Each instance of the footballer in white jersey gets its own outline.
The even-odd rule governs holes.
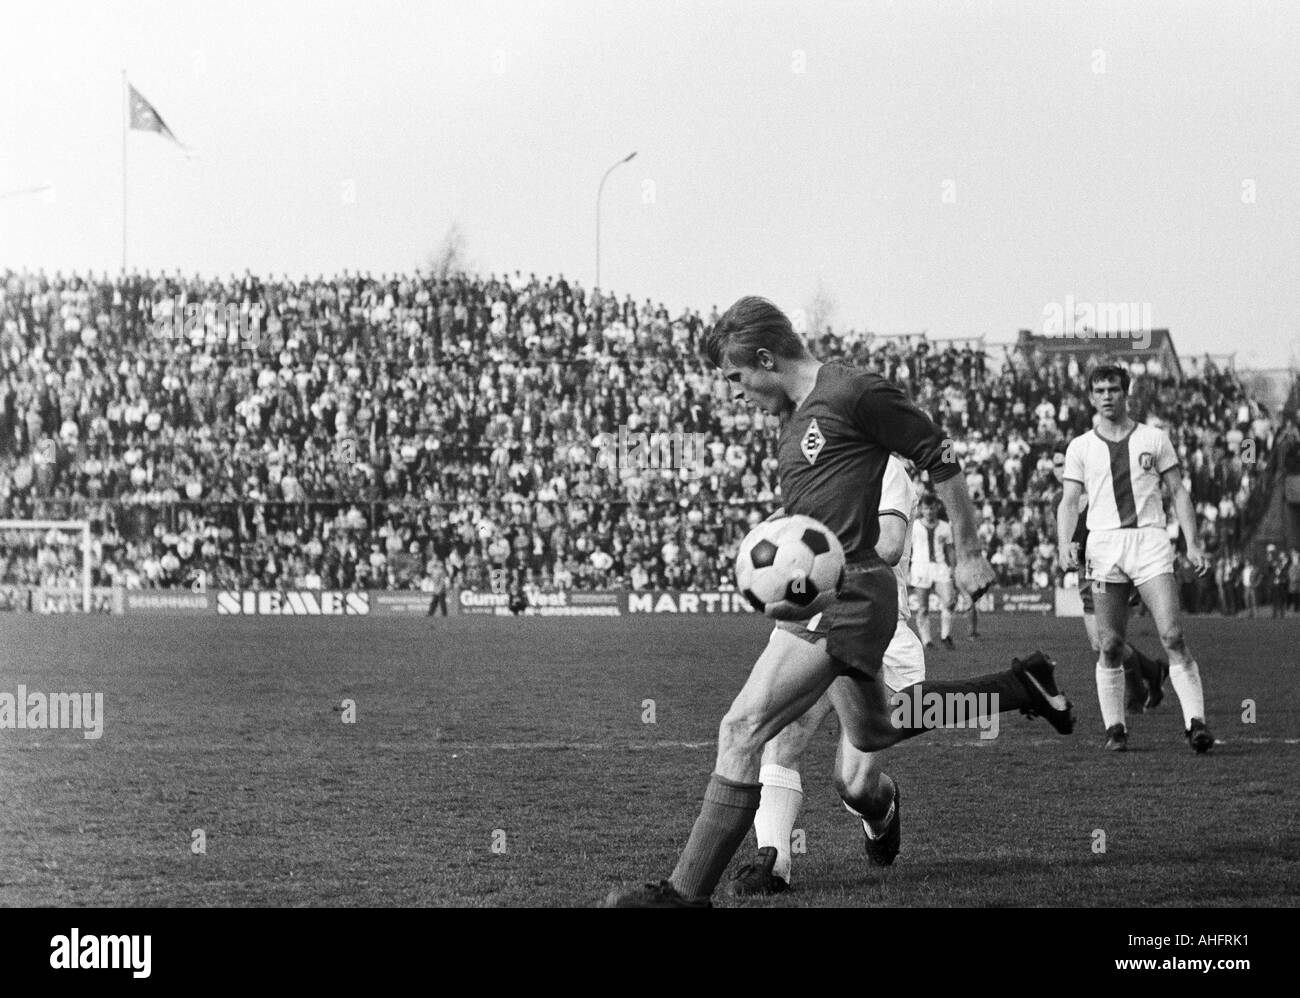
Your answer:
[[[931,501],[926,503],[922,511],[922,516],[913,523],[910,532],[911,541],[910,546],[915,552],[915,557],[910,561],[909,584],[915,588],[930,588],[936,581],[952,583],[952,575],[950,554],[953,542],[950,524],[938,518],[938,505]]]
[[[1142,424],[1133,424],[1118,440],[1101,436],[1097,428],[1071,441],[1067,449],[1063,479],[1081,485],[1087,496],[1086,524],[1089,534],[1085,575],[1095,583],[1132,583],[1139,587],[1150,579],[1174,572],[1174,552],[1166,531],[1166,518],[1161,492],[1163,475],[1179,469],[1179,461],[1164,430]]]
[[[1058,511],[1058,544],[1066,571],[1078,566],[1078,544],[1074,539],[1082,496],[1087,495],[1087,552],[1083,575],[1091,581],[1100,653],[1096,668],[1096,680],[1108,751],[1126,751],[1128,739],[1125,711],[1125,680],[1122,667],[1131,589],[1136,586],[1153,619],[1170,663],[1169,678],[1182,707],[1186,740],[1197,753],[1207,752],[1215,743],[1205,723],[1204,695],[1198,667],[1184,640],[1174,565],[1174,552],[1166,531],[1161,484],[1169,490],[1187,548],[1187,556],[1200,575],[1208,570],[1208,559],[1198,543],[1194,508],[1181,478],[1178,458],[1164,431],[1134,422],[1127,413],[1128,371],[1119,365],[1103,365],[1092,371],[1088,380],[1090,396],[1099,418],[1093,430],[1069,442],[1063,474],[1063,495]]]
[[[1163,685],[1168,673],[1168,661],[1150,658],[1130,642],[1126,642],[1122,658],[1126,681],[1126,712],[1137,714],[1155,710],[1164,699]],[[1093,654],[1098,655],[1100,651],[1091,582],[1081,570],[1078,574],[1078,585],[1085,629]],[[1081,564],[1087,564],[1088,528],[1082,509],[1071,541],[1074,546],[1074,559]],[[1053,474],[1058,484],[1063,484],[1065,461],[1065,450],[1058,450],[1053,455]],[[1140,603],[1140,595],[1135,588],[1129,599],[1131,605]],[[1086,495],[1082,501],[1086,509]]]
[[[956,589],[953,579],[952,564],[954,560],[952,526],[938,517],[938,504],[933,497],[928,497],[920,503],[920,515],[911,526],[912,556],[908,581],[918,594],[917,626],[925,648],[933,647],[929,607],[931,590],[936,593],[940,602],[940,641],[950,650],[954,648],[951,632],[956,602]]]

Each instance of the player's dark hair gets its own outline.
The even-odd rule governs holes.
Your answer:
[[[788,317],[776,306],[767,300],[756,296],[748,296],[740,299],[730,306],[703,338],[701,351],[715,367],[722,367],[726,360],[739,367],[757,367],[756,353],[759,348],[766,349],[776,356],[791,359],[808,357],[807,349],[794,330]]]
[[[1087,386],[1090,393],[1096,382],[1116,379],[1120,381],[1122,390],[1126,395],[1129,391],[1130,385],[1130,376],[1126,368],[1118,364],[1102,364],[1093,369],[1089,374]]]

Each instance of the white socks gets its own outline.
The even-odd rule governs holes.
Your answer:
[[[1195,660],[1189,659],[1185,665],[1174,664],[1171,660],[1169,674],[1171,683],[1178,697],[1184,718],[1184,728],[1188,729],[1193,718],[1205,719],[1204,696],[1198,666]]]
[[[1204,695],[1197,663],[1190,658],[1186,664],[1170,663],[1169,677],[1182,709],[1185,729],[1190,728],[1192,718],[1205,719]],[[1106,667],[1105,658],[1099,658],[1096,668],[1096,686],[1104,725],[1108,728],[1114,725],[1124,723],[1125,681],[1123,669]]]
[[[759,848],[770,846],[777,848],[778,856],[773,872],[789,883],[791,870],[791,836],[800,811],[803,797],[801,778],[798,771],[775,765],[762,765],[758,778],[762,786],[760,805],[754,820],[754,827]]]
[[[952,628],[953,612],[946,607],[942,607],[940,613],[940,635],[942,640],[948,639],[951,635]]]
[[[1117,724],[1125,724],[1125,704],[1126,682],[1122,666],[1113,668],[1108,665],[1102,656],[1097,662],[1095,674],[1098,697],[1103,723],[1107,729]]]

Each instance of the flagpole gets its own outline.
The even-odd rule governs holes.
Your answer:
[[[121,70],[122,82],[123,120],[122,144],[122,273],[125,278],[127,263],[127,194],[128,190],[127,177],[127,137],[129,128],[130,100],[125,67]]]

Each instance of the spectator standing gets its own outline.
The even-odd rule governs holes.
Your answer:
[[[1255,619],[1257,606],[1257,591],[1259,580],[1259,571],[1254,561],[1247,557],[1242,565],[1241,576],[1241,582],[1244,605],[1251,619]]]
[[[1271,576],[1272,618],[1284,618],[1286,614],[1289,586],[1289,578],[1287,557],[1284,551],[1279,550],[1274,553],[1269,568]]]
[[[436,609],[440,608],[442,617],[448,616],[447,595],[449,584],[447,572],[441,560],[435,556],[429,563],[423,588],[425,592],[430,593],[430,601],[427,612],[427,616],[433,616]]]
[[[1242,584],[1243,560],[1240,553],[1234,553],[1230,561],[1228,576],[1230,593],[1233,601],[1233,614],[1234,618],[1244,607],[1244,594]]]
[[[1290,553],[1288,572],[1289,605],[1293,611],[1300,612],[1300,548],[1293,548]]]

